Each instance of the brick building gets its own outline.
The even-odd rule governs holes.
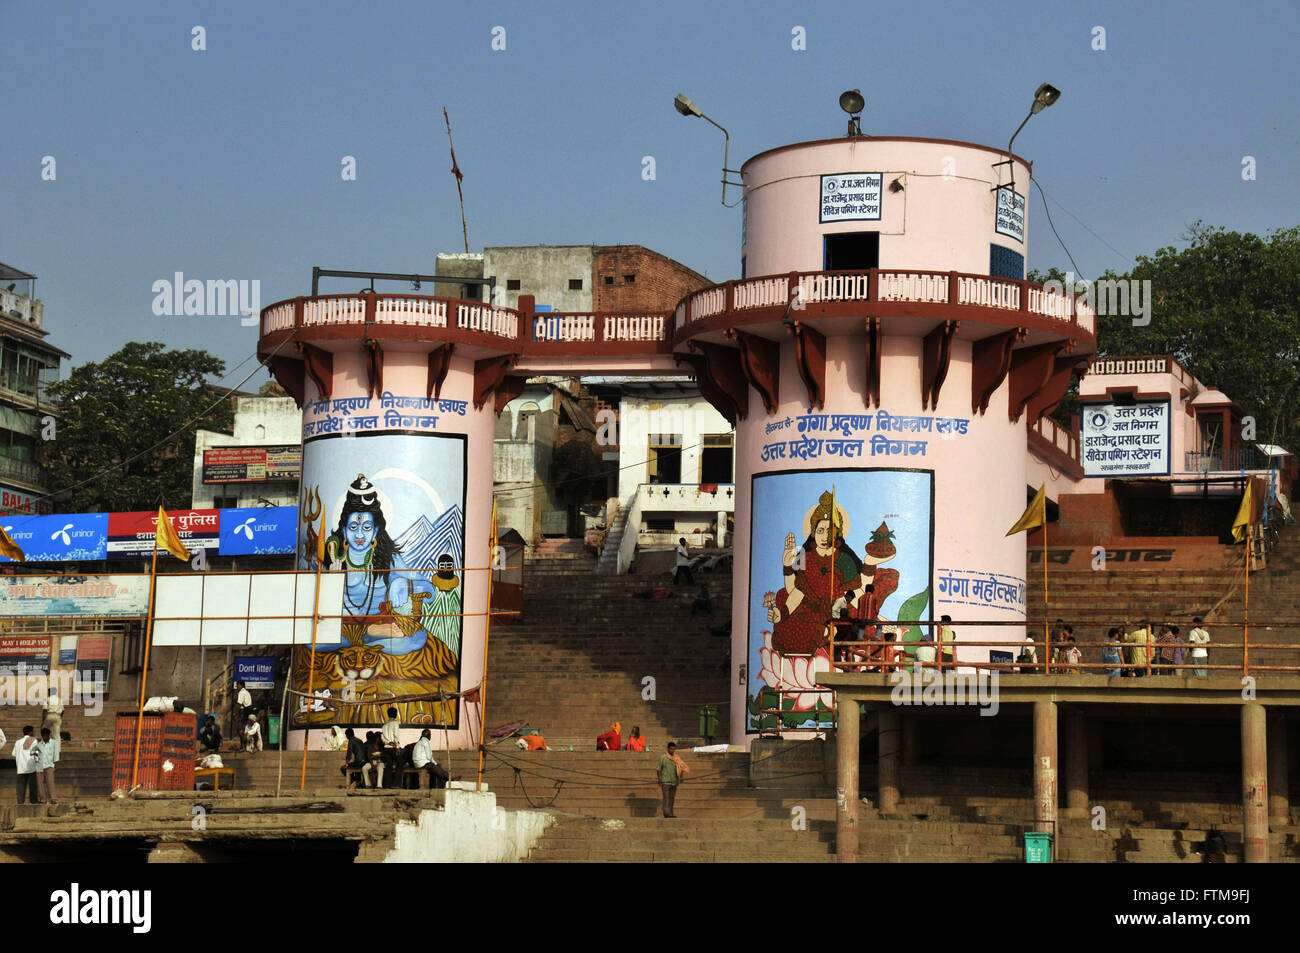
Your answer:
[[[480,254],[438,254],[436,269],[439,275],[494,279],[497,290],[496,304],[516,308],[521,294],[532,294],[540,309],[560,312],[637,311],[664,312],[672,310],[684,295],[709,285],[708,279],[676,260],[636,244],[607,246],[579,245],[489,246]],[[479,292],[475,286],[439,282],[435,294],[475,298]]]

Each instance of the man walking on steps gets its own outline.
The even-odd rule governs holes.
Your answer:
[[[667,753],[661,756],[655,768],[662,794],[662,809],[664,818],[675,818],[674,804],[677,787],[689,770],[681,758],[676,755],[676,744],[671,742],[667,746]]]

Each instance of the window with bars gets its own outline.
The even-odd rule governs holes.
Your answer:
[[[1024,256],[1013,250],[996,244],[990,244],[990,276],[995,277],[1019,280],[1023,280],[1025,276],[1024,263]]]

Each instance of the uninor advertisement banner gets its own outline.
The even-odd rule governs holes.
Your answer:
[[[31,516],[10,515],[0,518],[0,524],[24,553],[27,562],[65,562],[81,560],[97,560],[106,558],[109,513]],[[0,562],[10,562],[8,557],[0,556]]]
[[[1170,401],[1139,402],[1131,405],[1103,404],[1090,404],[1083,407],[1081,448],[1085,475],[1091,477],[1165,476],[1171,473],[1170,446]]]

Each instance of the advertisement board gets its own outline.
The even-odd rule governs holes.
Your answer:
[[[221,509],[219,522],[220,542],[220,555],[251,555],[290,554],[295,552],[297,540],[297,506]]]
[[[127,558],[149,558],[153,552],[157,521],[157,511],[108,513],[108,531],[107,554],[108,559]],[[219,509],[165,511],[183,544],[192,554],[202,549],[214,555],[219,546]]]
[[[204,449],[202,482],[206,484],[247,483],[274,481],[297,481],[301,476],[302,449],[298,445],[281,446],[227,447]]]
[[[0,576],[0,618],[18,619],[40,617],[69,618],[144,618],[148,612],[150,581],[148,574],[126,575]]]
[[[109,515],[104,513],[34,516],[9,516],[0,518],[0,524],[24,553],[27,562],[61,562],[106,559]],[[0,562],[11,562],[8,557],[0,556]]]

